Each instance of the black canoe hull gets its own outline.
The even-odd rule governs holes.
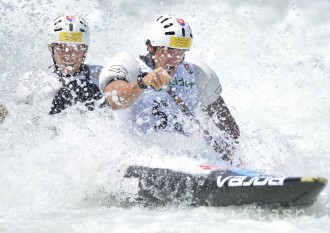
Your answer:
[[[327,184],[327,180],[323,178],[303,177],[282,177],[264,176],[251,172],[238,172],[235,170],[215,170],[208,173],[192,174],[176,171],[169,169],[142,167],[144,166],[130,166],[127,170],[125,178],[137,178],[139,187],[138,195],[134,200],[146,205],[151,204],[155,205],[180,204],[197,205],[216,206],[239,205],[255,203],[268,204],[277,204],[286,206],[291,205],[309,205],[313,203]]]

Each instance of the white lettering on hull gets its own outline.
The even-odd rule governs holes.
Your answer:
[[[217,185],[219,188],[224,186],[224,185],[227,181],[228,186],[231,187],[251,186],[267,186],[265,185],[272,186],[283,186],[285,178],[271,177],[252,177],[252,178],[245,176],[230,176],[226,177],[218,176],[217,181]]]

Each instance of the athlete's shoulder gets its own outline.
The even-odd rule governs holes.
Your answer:
[[[127,52],[121,52],[113,57],[103,68],[100,75],[100,89],[102,93],[106,85],[110,82],[114,80],[125,80],[128,82],[130,82],[136,79],[139,74],[140,74],[141,70],[140,66],[137,60],[132,55]]]
[[[203,89],[209,84],[215,84],[220,83],[218,76],[213,69],[209,66],[197,60],[194,60],[190,62],[190,66],[192,66],[194,70],[195,76],[198,81],[198,84],[199,88]]]
[[[99,77],[103,67],[99,65],[94,65],[86,64],[85,66],[87,67],[89,75],[89,79],[96,85],[98,86],[99,84]]]
[[[103,66],[99,65],[95,65],[87,64],[86,66],[88,67],[90,74],[91,75],[97,77],[99,76],[103,68]]]
[[[189,63],[192,68],[195,75],[196,84],[198,89],[198,98],[202,105],[206,106],[212,103],[220,96],[222,89],[222,87],[219,79],[218,76],[212,68],[205,64],[201,62],[196,60],[193,60],[189,62]]]

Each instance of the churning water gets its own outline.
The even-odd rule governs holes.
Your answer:
[[[143,32],[154,18],[162,14],[171,14],[187,19],[194,32],[193,49],[188,53],[187,58],[200,60],[209,65],[217,72],[223,87],[223,96],[240,127],[241,135],[242,158],[246,167],[272,174],[291,175],[317,175],[330,178],[330,101],[329,97],[330,83],[330,2],[325,0],[279,1],[216,1],[185,0],[181,1],[135,0],[122,1],[94,0],[90,1],[38,0],[0,0],[0,99],[10,111],[10,115],[0,127],[0,232],[221,232],[327,232],[330,228],[330,211],[329,188],[325,189],[315,204],[309,208],[265,209],[252,205],[241,207],[198,207],[176,206],[153,208],[120,205],[120,201],[136,191],[122,179],[125,169],[129,164],[168,164],[179,163],[189,165],[189,159],[174,154],[172,148],[200,150],[198,143],[191,143],[182,137],[163,134],[139,138],[127,135],[117,126],[109,108],[87,113],[69,108],[65,114],[50,116],[41,111],[44,99],[38,98],[18,104],[17,99],[26,98],[29,88],[27,84],[40,83],[44,76],[43,72],[52,62],[47,46],[47,33],[49,22],[59,15],[66,13],[80,14],[88,21],[91,31],[91,45],[88,52],[87,63],[103,65],[117,53],[125,50],[136,56],[146,51]]]

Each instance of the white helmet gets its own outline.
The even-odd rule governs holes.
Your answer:
[[[75,16],[66,15],[58,17],[51,23],[50,28],[49,39],[48,44],[58,43],[75,44],[83,44],[89,46],[90,42],[90,33],[89,28],[86,22],[83,18]]]
[[[150,26],[149,30],[146,36],[147,41],[150,41],[152,46],[163,46],[173,48],[181,49],[185,49],[189,50],[191,48],[192,42],[193,37],[191,28],[186,21],[180,18],[173,17],[167,16],[161,16],[155,20]]]

